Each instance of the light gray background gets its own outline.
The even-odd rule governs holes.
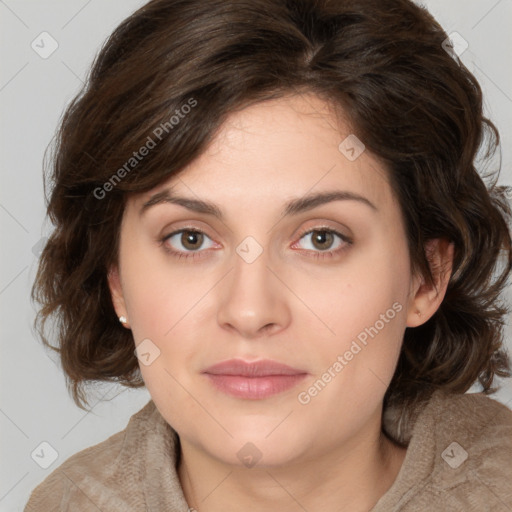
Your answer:
[[[1,134],[0,140],[1,154],[0,218],[1,230],[0,268],[1,384],[0,429],[1,434],[0,511],[21,511],[30,491],[67,458],[78,451],[101,441],[125,427],[130,416],[151,399],[146,389],[134,391],[114,385],[98,385],[88,413],[77,408],[67,394],[64,378],[52,354],[46,353],[32,331],[34,311],[29,299],[29,293],[37,266],[37,244],[52,228],[45,219],[42,183],[42,158],[65,107],[79,90],[92,59],[103,41],[124,18],[146,2],[139,0],[53,0],[0,0],[1,69],[0,74]],[[457,31],[470,45],[461,58],[478,78],[484,91],[486,113],[496,124],[502,135],[502,168],[501,183],[512,185],[512,74],[508,51],[512,46],[512,0],[429,0],[424,3],[449,33]],[[47,59],[42,58],[31,48],[31,42],[45,30],[58,42],[58,49]],[[31,453],[45,440],[59,453],[50,468],[42,469],[31,457]],[[506,381],[495,398],[512,407],[512,382]],[[507,334],[509,350],[512,346],[512,333],[509,324]]]

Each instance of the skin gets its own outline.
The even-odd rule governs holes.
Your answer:
[[[366,150],[354,162],[347,159],[337,147],[351,132],[348,124],[338,121],[326,103],[310,93],[257,104],[230,115],[206,152],[183,171],[151,191],[129,199],[122,222],[118,265],[111,268],[109,282],[116,313],[126,317],[136,345],[148,337],[161,353],[149,366],[139,363],[144,381],[160,413],[180,436],[182,455],[178,471],[187,502],[198,511],[369,511],[394,482],[407,452],[381,433],[382,401],[395,369],[405,328],[420,325],[434,314],[444,297],[453,258],[453,245],[434,239],[427,248],[435,273],[437,289],[427,286],[421,276],[412,276],[403,219],[382,164]],[[201,372],[210,365],[235,357],[250,361],[269,358],[309,372],[306,379],[290,390],[259,401],[236,398],[218,391]],[[298,402],[298,393],[308,389],[351,345],[359,333],[376,322],[396,302],[402,309],[307,405]],[[356,200],[337,200],[296,215],[282,216],[283,205],[292,198],[335,189],[350,191],[369,199],[377,211]],[[139,216],[140,206],[154,194],[172,185],[179,195],[212,201],[224,212],[224,220],[171,203],[155,205]],[[247,236],[253,237],[264,251],[249,265],[235,250]],[[254,468],[243,466],[236,453],[249,441],[263,454]],[[161,245],[158,240],[174,231],[194,227],[207,235],[191,245],[179,233]],[[312,229],[333,229],[352,239],[351,245],[337,236],[315,245],[314,234],[300,235]],[[179,259],[164,251],[164,246],[197,258]],[[312,257],[342,247],[342,251],[330,258]]]

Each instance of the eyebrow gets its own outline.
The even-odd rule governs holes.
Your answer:
[[[336,191],[321,192],[294,199],[288,202],[282,212],[282,216],[296,215],[303,212],[308,211],[318,206],[340,200],[344,200],[356,201],[369,207],[377,213],[378,208],[367,198],[355,193],[347,191],[335,190]],[[170,188],[155,194],[148,199],[142,206],[139,212],[140,217],[150,208],[156,205],[167,203],[176,204],[195,212],[210,215],[224,221],[224,215],[221,210],[216,204],[207,201],[176,195]]]

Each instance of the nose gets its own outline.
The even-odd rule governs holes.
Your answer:
[[[228,330],[240,337],[248,339],[253,339],[277,333],[288,326],[291,316],[288,302],[291,293],[282,281],[284,276],[278,277],[280,273],[273,265],[269,265],[268,251],[265,249],[251,264],[235,252],[233,256],[234,267],[221,286],[221,295],[218,304],[217,320],[222,329]]]

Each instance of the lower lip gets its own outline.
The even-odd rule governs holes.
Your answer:
[[[255,400],[264,399],[292,388],[305,378],[307,374],[285,375],[275,375],[260,377],[249,377],[229,375],[206,374],[214,386],[221,391],[234,397]]]

